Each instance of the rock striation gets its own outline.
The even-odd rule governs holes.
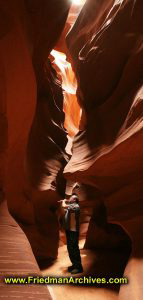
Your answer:
[[[142,197],[143,193],[142,168],[143,156],[142,152],[143,118],[142,99],[143,101],[143,66],[142,62],[143,54],[143,29],[142,24],[143,4],[142,0],[106,1],[103,0],[99,1],[87,0],[73,27],[67,36],[67,43],[72,59],[78,83],[77,95],[79,103],[83,110],[80,129],[73,141],[73,153],[71,158],[64,170],[65,177],[70,181],[74,181],[97,188],[102,192],[107,210],[108,220],[120,224],[128,234],[132,241],[132,255],[125,270],[125,274],[129,276],[130,284],[127,289],[121,289],[121,293],[122,299],[126,299],[128,295],[133,299],[133,292],[139,295],[139,299],[141,299],[141,281],[137,274],[139,269],[143,275],[143,266],[139,262],[139,258],[142,257],[141,251],[142,247],[142,239],[140,233],[143,222],[143,206]],[[93,226],[88,231],[88,241],[93,239]],[[138,285],[133,284],[138,279]]]
[[[60,194],[64,192],[65,181],[61,173],[68,159],[64,149],[67,142],[67,134],[64,128],[63,98],[62,89],[55,72],[48,59],[50,53],[57,41],[64,27],[70,5],[67,0],[43,1],[20,0],[22,1],[1,1],[0,24],[1,24],[0,35],[0,92],[1,96],[0,101],[0,128],[1,132],[0,153],[0,190],[4,190],[10,212],[15,217],[26,233],[31,243],[34,253],[40,260],[49,257],[54,258],[57,256],[58,242],[58,220],[55,212],[57,207],[56,201],[61,198]],[[45,199],[48,204],[45,208]],[[45,214],[46,209],[50,215]],[[52,224],[49,228],[49,222]]]

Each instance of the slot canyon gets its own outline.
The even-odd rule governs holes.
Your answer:
[[[12,299],[62,300],[81,299],[88,300],[92,298],[99,300],[142,300],[143,286],[143,152],[143,30],[142,22],[143,14],[143,0],[5,0],[0,0],[0,299]],[[47,285],[39,284],[23,285],[5,284],[3,279],[7,276],[53,276],[68,277],[67,268],[70,262],[67,253],[65,232],[62,223],[63,211],[59,200],[69,199],[73,192],[78,195],[80,204],[80,249],[84,272],[78,276],[102,278],[128,278],[128,284],[100,284],[84,286],[66,285]]]

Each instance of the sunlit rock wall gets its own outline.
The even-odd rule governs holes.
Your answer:
[[[142,202],[143,188],[143,171],[142,167],[143,157],[142,147],[143,133],[143,107],[142,103],[143,97],[143,29],[142,25],[143,3],[141,0],[107,1],[101,1],[87,0],[76,22],[67,37],[67,42],[73,62],[73,66],[76,73],[78,84],[77,96],[83,111],[79,133],[75,136],[73,146],[73,154],[71,159],[64,170],[65,177],[72,181],[76,181],[97,187],[102,191],[107,209],[109,220],[121,224],[132,239],[132,257],[124,273],[129,277],[130,284],[127,290],[123,288],[121,294],[125,300],[129,294],[132,300],[133,291],[141,297],[141,278],[136,274],[143,274],[143,267],[139,260],[141,258],[142,240],[141,234],[143,221],[143,206]],[[93,231],[88,232],[88,240]],[[135,280],[138,280],[138,284],[134,285]]]

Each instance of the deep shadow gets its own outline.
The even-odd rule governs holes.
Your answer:
[[[84,273],[84,276],[88,277],[90,276],[94,278],[106,278],[107,282],[110,278],[122,278],[124,273],[124,270],[128,261],[131,251],[131,249],[128,245],[126,248],[114,249],[99,249],[95,251],[95,255],[93,260],[89,267],[87,267]],[[104,288],[112,290],[116,292],[119,292],[120,286],[120,284],[110,284],[100,283],[98,284],[90,284],[92,285],[91,286],[95,286],[95,288]],[[83,250],[82,249],[81,253],[85,253],[87,251]],[[89,255],[90,258],[90,253],[84,258],[87,259]],[[88,287],[90,286],[89,284],[88,284],[89,285],[84,285]]]
[[[48,268],[54,264],[56,260],[51,258],[45,259],[37,258],[37,262],[40,269],[42,271]]]

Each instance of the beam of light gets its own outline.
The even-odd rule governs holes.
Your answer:
[[[62,87],[64,91],[70,94],[76,95],[77,84],[74,73],[73,73],[71,65],[66,59],[66,55],[63,53],[52,49],[51,54],[55,59],[54,61],[55,65],[57,65],[60,71],[60,74],[62,78]]]
[[[65,122],[65,127],[67,130],[69,135],[72,137],[78,132],[78,130],[81,114],[81,110],[77,102],[76,94],[77,84],[76,78],[71,65],[66,59],[66,55],[63,53],[52,49],[51,54],[54,58],[53,64],[55,67],[57,72],[60,76],[62,80],[62,86],[64,93],[64,102]]]
[[[84,4],[85,0],[71,0],[74,5],[79,5],[79,6]]]

